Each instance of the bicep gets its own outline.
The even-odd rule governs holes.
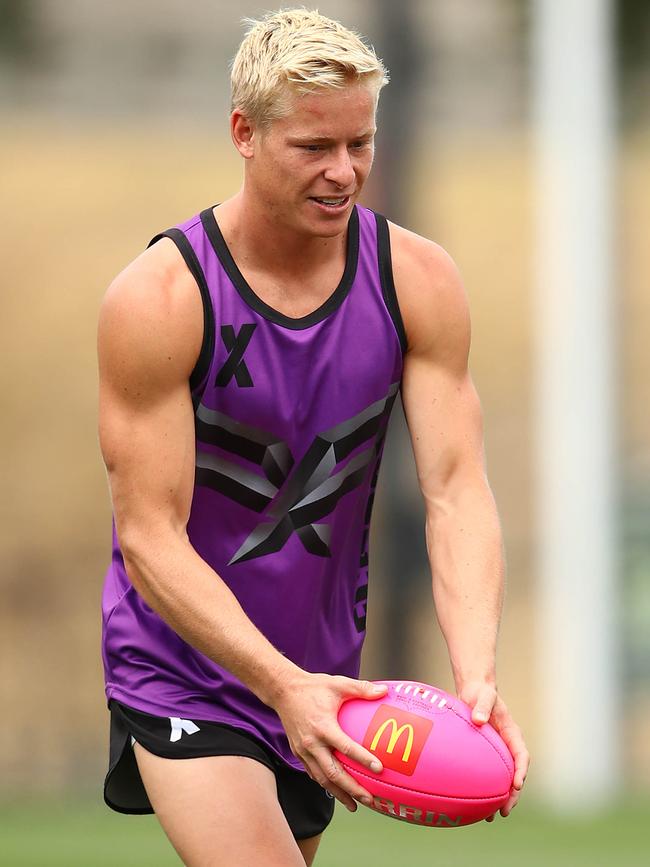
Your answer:
[[[197,310],[193,298],[163,285],[155,275],[140,274],[136,286],[132,276],[120,279],[110,287],[102,305],[98,331],[99,387],[99,432],[100,446],[107,470],[116,525],[121,542],[163,528],[184,533],[190,509],[194,477],[195,451],[193,409],[188,379],[200,345],[201,310]]]
[[[115,519],[120,538],[160,523],[171,524],[178,533],[185,527],[188,518],[194,479],[194,432],[191,400],[187,384],[175,386],[152,400],[140,403],[123,396],[109,378],[100,383],[99,435],[101,451],[106,465]]]

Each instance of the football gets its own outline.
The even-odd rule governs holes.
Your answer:
[[[514,776],[514,761],[505,743],[489,723],[479,726],[472,722],[470,708],[456,697],[430,685],[408,681],[375,681],[389,686],[386,695],[376,700],[351,699],[342,703],[338,716],[339,724],[344,731],[380,759],[384,769],[378,775],[336,751],[336,756],[346,769],[373,797],[372,810],[417,825],[441,828],[459,827],[481,821],[499,810],[508,800]]]

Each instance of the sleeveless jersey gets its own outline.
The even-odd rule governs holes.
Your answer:
[[[400,384],[406,340],[393,283],[388,228],[385,218],[357,205],[349,219],[345,270],[336,290],[318,309],[300,318],[288,317],[262,301],[244,279],[230,253],[211,208],[153,238],[150,245],[165,236],[173,239],[200,288],[204,313],[204,342],[190,384],[195,412],[196,451],[195,482],[187,530],[192,546],[230,588],[251,620],[279,651],[307,671],[358,677],[366,617],[370,519],[387,424]],[[113,558],[105,578],[102,603],[102,650],[107,700],[112,697],[140,711],[156,715],[219,722],[249,732],[294,768],[305,769],[291,751],[279,717],[228,671],[189,645],[140,597],[127,576],[113,520]]]

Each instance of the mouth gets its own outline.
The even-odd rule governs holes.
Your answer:
[[[310,201],[314,202],[319,208],[327,212],[334,213],[344,211],[347,207],[350,201],[350,196],[336,197],[310,197]]]

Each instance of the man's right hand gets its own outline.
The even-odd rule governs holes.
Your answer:
[[[346,699],[357,698],[372,700],[386,695],[387,686],[345,677],[311,673],[300,671],[286,680],[273,703],[285,729],[292,751],[303,763],[310,777],[320,784],[352,812],[356,810],[356,800],[370,806],[372,796],[347,773],[333,754],[333,748],[377,774],[382,771],[382,766],[378,758],[355,741],[340,728],[337,717],[340,706]]]

